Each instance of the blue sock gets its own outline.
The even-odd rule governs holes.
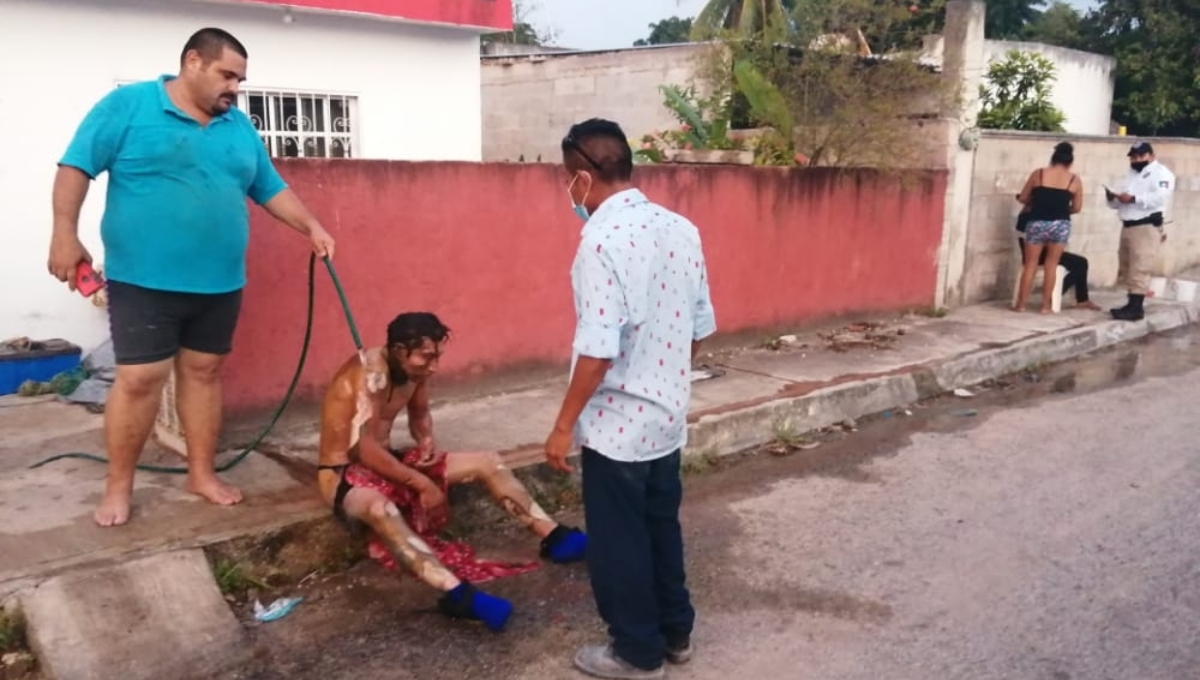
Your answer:
[[[463,598],[470,592],[470,610],[471,616],[483,622],[488,629],[497,632],[503,629],[512,613],[513,608],[510,602],[502,598],[496,597],[469,587],[465,582],[446,594],[453,603],[461,603]]]
[[[548,545],[547,554],[550,560],[556,563],[568,563],[582,560],[586,557],[587,535],[577,529],[572,528],[560,533],[553,545]]]

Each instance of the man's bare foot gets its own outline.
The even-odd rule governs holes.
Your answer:
[[[128,522],[131,511],[131,494],[130,490],[107,488],[101,502],[94,513],[94,522],[101,527],[111,527],[124,525]]]
[[[202,497],[216,505],[227,506],[238,504],[243,500],[240,490],[223,482],[215,474],[202,477],[199,477],[189,474],[186,486],[187,491]]]
[[[1103,311],[1101,307],[1092,301],[1088,300],[1089,301],[1079,302],[1074,306],[1078,309],[1084,309],[1094,311]]]
[[[1018,313],[1022,313],[1025,312],[1025,305],[1014,305],[1010,307],[1011,311]]]
[[[1044,307],[1040,309],[1040,314],[1047,315],[1052,314],[1053,312],[1052,308],[1048,307]]]

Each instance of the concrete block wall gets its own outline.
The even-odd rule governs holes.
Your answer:
[[[605,117],[619,122],[631,138],[679,124],[664,105],[659,86],[671,84],[685,86],[691,83],[698,64],[714,48],[700,43],[605,51],[486,57],[482,58],[483,157],[485,161],[517,161],[522,155],[526,161],[558,162],[561,139],[572,124],[591,117]]]
[[[1105,206],[1102,184],[1116,189],[1128,170],[1126,152],[1135,139],[1128,137],[1078,137],[1012,132],[985,132],[975,152],[971,188],[971,201],[962,286],[962,303],[972,303],[1009,296],[1019,264],[1014,224],[1021,205],[1014,199],[1031,171],[1047,164],[1055,144],[1065,139],[1075,144],[1075,169],[1084,184],[1085,204],[1082,212],[1074,217],[1069,250],[1089,257],[1091,286],[1112,286],[1117,279],[1120,226],[1114,211]],[[1177,187],[1166,219],[1174,223],[1166,225],[1168,240],[1161,251],[1158,273],[1168,276],[1200,263],[1200,160],[1200,140],[1180,139],[1151,139],[1159,159],[1177,175]]]

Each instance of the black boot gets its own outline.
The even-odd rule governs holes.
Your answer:
[[[1144,319],[1144,295],[1139,295],[1129,294],[1129,302],[1126,307],[1114,310],[1111,312],[1114,319],[1128,321],[1139,321]]]
[[[1114,316],[1120,313],[1122,314],[1127,312],[1132,309],[1133,305],[1133,295],[1128,293],[1128,297],[1126,305],[1121,307],[1111,308],[1110,311]]]

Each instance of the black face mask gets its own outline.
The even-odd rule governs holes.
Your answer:
[[[1138,161],[1136,162],[1131,162],[1130,167],[1135,171],[1140,173],[1149,165],[1149,161]]]

